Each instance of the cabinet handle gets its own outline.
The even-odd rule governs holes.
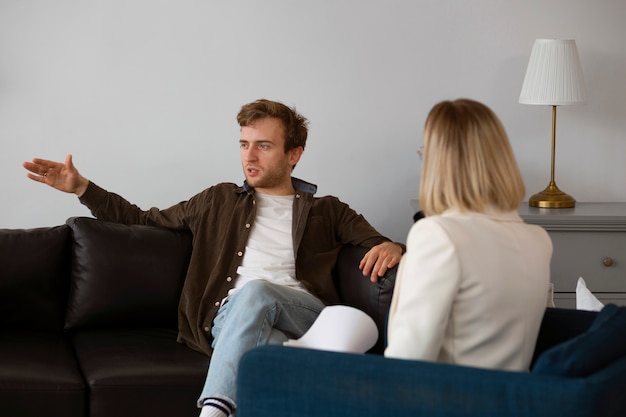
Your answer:
[[[613,264],[613,259],[609,257],[605,257],[607,258],[603,258],[602,262],[604,266],[609,267],[611,267]]]

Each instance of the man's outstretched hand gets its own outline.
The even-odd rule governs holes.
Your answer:
[[[80,175],[80,174],[73,164],[71,153],[66,158],[64,163],[57,162],[36,158],[29,162],[24,162],[23,167],[28,170],[27,177],[34,181],[40,182],[48,185],[58,190],[69,193],[73,193],[80,197],[85,191],[88,185],[89,181]]]
[[[385,242],[370,249],[364,256],[359,265],[359,267],[362,271],[364,276],[370,276],[370,281],[375,282],[386,273],[388,269],[395,267],[400,262],[402,255],[402,247],[395,243],[391,242]]]

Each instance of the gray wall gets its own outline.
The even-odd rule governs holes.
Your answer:
[[[551,108],[517,103],[533,40],[539,37],[576,39],[589,94],[588,105],[558,108],[556,184],[580,201],[626,201],[626,1],[622,0],[403,0],[232,1],[76,0],[0,0],[0,196],[0,227],[13,228],[59,225],[69,216],[90,214],[75,198],[27,180],[21,162],[37,156],[61,161],[70,152],[81,172],[101,186],[117,192],[142,207],[168,207],[219,181],[242,182],[235,116],[242,104],[264,96],[296,107],[311,120],[309,145],[294,174],[319,185],[319,195],[336,194],[364,215],[383,233],[403,242],[411,222],[411,203],[418,194],[420,163],[415,151],[420,146],[423,122],[429,109],[440,100],[467,96],[485,102],[499,114],[508,131],[530,195],[544,188],[549,181]]]

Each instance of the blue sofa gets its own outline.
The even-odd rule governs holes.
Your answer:
[[[599,313],[562,309],[548,308],[544,316],[530,372],[499,371],[421,361],[390,359],[377,354],[360,355],[275,346],[261,347],[248,352],[240,363],[238,386],[238,417],[336,416],[340,417],[397,416],[558,416],[579,417],[626,416],[626,308],[610,305]]]

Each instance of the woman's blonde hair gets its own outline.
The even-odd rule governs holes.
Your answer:
[[[427,118],[424,130],[424,159],[420,190],[420,205],[426,215],[440,214],[449,209],[455,209],[461,211],[485,212],[489,207],[501,211],[515,211],[524,198],[525,192],[524,184],[504,127],[493,111],[483,104],[469,99],[460,99],[453,101],[444,101],[434,106]]]

